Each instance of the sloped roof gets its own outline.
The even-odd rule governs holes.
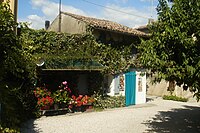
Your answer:
[[[94,18],[90,17],[83,16],[70,13],[66,12],[61,12],[62,14],[70,16],[78,20],[85,22],[86,24],[95,28],[106,30],[117,32],[128,34],[139,36],[147,36],[149,35],[145,33],[135,29],[119,24],[118,23],[107,20]]]
[[[146,26],[148,25],[142,25],[144,26],[140,26],[134,29],[136,29],[137,30],[141,30],[149,28]]]
[[[150,33],[150,31],[147,25],[145,25],[135,28],[137,30],[145,33],[148,34]]]

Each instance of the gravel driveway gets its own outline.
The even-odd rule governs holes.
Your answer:
[[[200,103],[192,102],[187,102],[187,103],[171,101],[163,100],[159,97],[149,97],[148,99],[149,101],[145,104],[115,109],[111,109],[100,112],[80,113],[69,114],[56,116],[50,116],[46,117],[44,116],[40,118],[35,120],[31,120],[27,122],[21,132],[28,133],[88,133],[144,133],[155,132],[162,133],[160,132],[181,133],[195,133],[200,132]]]

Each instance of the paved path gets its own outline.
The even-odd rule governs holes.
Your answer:
[[[38,119],[34,120],[30,120],[27,124],[23,132],[32,133],[93,133],[151,133],[155,132],[160,133],[164,132],[177,133],[196,133],[200,132],[200,103],[186,103],[171,101],[162,100],[161,98],[151,97],[147,103],[145,104],[116,109],[112,109],[100,112],[80,113],[70,114],[55,116],[42,117]]]

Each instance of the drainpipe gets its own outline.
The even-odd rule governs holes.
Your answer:
[[[59,28],[58,32],[61,32],[61,0],[59,2]]]

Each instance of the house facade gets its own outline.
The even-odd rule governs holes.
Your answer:
[[[139,41],[140,36],[141,37],[146,38],[148,37],[148,34],[145,33],[135,29],[119,24],[118,23],[102,19],[100,19],[89,17],[78,15],[66,12],[61,12],[61,22],[59,19],[59,15],[57,16],[48,29],[48,31],[52,31],[59,32],[59,25],[61,28],[60,27],[62,33],[63,32],[71,34],[80,34],[85,33],[89,30],[91,30],[92,34],[96,37],[96,39],[103,43],[108,44],[112,44],[114,45],[122,43],[126,45],[126,44],[129,45],[134,41]]]
[[[65,12],[61,12],[61,20],[59,24],[59,17],[58,15],[56,18],[48,29],[50,31],[54,31],[58,32],[59,30],[59,26],[60,24],[61,29],[61,32],[65,32],[71,34],[78,34],[85,33],[89,30],[91,29],[92,33],[99,42],[106,44],[110,44],[114,47],[116,47],[122,44],[123,45],[129,45],[133,42],[137,43],[140,42],[140,38],[147,39],[149,38],[149,30],[147,25],[141,26],[137,28],[133,29],[111,21],[100,19],[88,17],[74,14]],[[123,86],[125,89],[125,79],[126,75],[127,74],[124,73],[117,75],[108,75],[106,76],[104,81],[106,82],[104,86],[105,86],[107,94],[112,95],[116,95],[120,94],[125,95],[125,90],[124,92]],[[156,84],[156,85],[151,83],[151,78],[149,77],[144,81],[148,83],[147,84],[147,94],[152,95],[162,96],[163,95],[169,94],[169,90],[167,92],[168,82],[163,81],[160,83]],[[188,91],[190,90],[184,91],[179,87],[176,86],[176,88],[174,92],[177,96],[182,96],[188,98],[192,98],[193,94]],[[135,54],[137,53],[137,49],[132,49],[132,53]],[[136,77],[137,80],[140,80],[140,77]],[[137,71],[137,75],[142,71]],[[138,81],[136,81],[137,85]],[[123,83],[124,85],[121,84]]]
[[[117,47],[121,45],[129,45],[133,43],[139,43],[141,38],[149,38],[148,34],[138,30],[124,26],[115,22],[110,21],[106,20],[88,17],[74,14],[65,12],[61,12],[61,22],[58,15],[48,28],[47,31],[64,32],[70,34],[82,34],[88,32],[88,30],[92,33],[98,42],[111,45],[113,47]],[[104,81],[99,86],[102,91],[107,94],[112,96],[117,95],[127,95],[125,90],[129,85],[130,91],[135,90],[134,92],[129,92],[129,93],[134,93],[134,97],[132,94],[130,98],[135,100],[129,102],[134,102],[134,104],[143,103],[146,101],[146,84],[146,74],[143,78],[139,76],[141,71],[135,70],[130,70],[135,72],[126,73],[122,73],[117,75],[104,75],[101,81]],[[86,94],[90,91],[91,87],[90,87],[92,82],[96,82],[95,78],[91,78],[91,72],[87,70],[81,70],[81,74],[77,71],[73,71],[73,73],[78,73],[77,82],[77,87],[80,94]],[[132,54],[137,54],[136,48],[132,48]],[[65,73],[69,73],[73,70],[65,70]],[[96,75],[100,73],[100,71],[95,71]],[[132,80],[134,80],[134,84],[132,84]],[[131,80],[128,83],[127,79]],[[137,100],[141,98],[143,100]],[[98,84],[99,80],[96,84]],[[139,86],[139,90],[137,89]],[[139,97],[142,96],[143,98]]]

